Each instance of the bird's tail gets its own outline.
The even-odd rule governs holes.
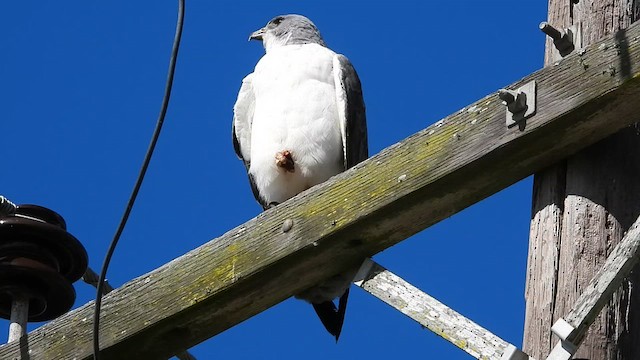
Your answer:
[[[312,304],[318,316],[328,332],[335,337],[337,343],[342,329],[344,320],[346,309],[349,292],[349,288],[348,287],[344,294],[340,298],[338,307],[337,309],[333,301],[328,301],[321,303],[316,303]]]

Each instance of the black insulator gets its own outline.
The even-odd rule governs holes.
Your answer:
[[[45,321],[53,319],[69,311],[75,300],[75,290],[71,284],[81,278],[88,265],[87,253],[79,241],[72,235],[66,231],[66,224],[63,218],[55,212],[46,208],[34,205],[19,205],[14,213],[0,218],[0,317],[9,319],[12,300],[16,295],[27,296],[29,300],[28,321]]]

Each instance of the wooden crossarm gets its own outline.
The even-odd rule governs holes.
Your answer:
[[[366,291],[417,322],[422,326],[458,347],[476,359],[487,360],[535,360],[509,343],[455,311],[370,259],[367,259],[360,268],[355,284]]]

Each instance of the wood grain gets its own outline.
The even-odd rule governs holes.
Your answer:
[[[380,265],[370,260],[366,260],[360,270],[361,279],[357,277],[355,284],[417,322],[422,326],[455,345],[476,359],[489,360],[529,360],[530,358],[511,344],[500,338],[412,285]]]
[[[636,127],[628,127],[535,175],[528,269],[527,273],[525,329],[523,350],[537,358],[544,358],[556,342],[550,331],[551,324],[567,314],[632,222],[640,215],[640,138]],[[621,61],[610,70],[626,74],[633,72],[633,67],[628,61],[628,42],[635,39],[630,26],[638,17],[640,2],[633,0],[586,0],[576,1],[550,0],[548,22],[558,28],[579,27],[582,44],[576,44],[578,54],[582,46],[595,44],[600,38],[613,36]],[[575,358],[607,360],[640,359],[640,312],[630,310],[640,307],[640,296],[631,290],[640,280],[640,272],[634,272],[613,297],[609,304],[591,327]],[[555,67],[556,52],[548,39],[545,66]],[[638,101],[632,97],[627,101]]]
[[[566,340],[574,344],[579,344],[587,332],[588,328],[595,320],[602,309],[610,300],[614,292],[619,289],[621,285],[633,268],[638,262],[640,254],[640,218],[638,218],[627,233],[622,240],[614,249],[604,264],[597,272],[595,276],[585,288],[564,320],[571,325],[575,330],[568,336]]]

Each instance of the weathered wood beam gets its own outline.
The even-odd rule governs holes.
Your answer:
[[[511,344],[507,342],[425,293],[370,259],[366,259],[356,277],[356,285],[417,322],[427,329],[453,344],[477,359],[488,360],[534,360]]]
[[[606,260],[611,249],[622,240],[622,236],[640,213],[640,146],[636,128],[626,128],[534,175],[532,213],[525,293],[526,300],[523,351],[543,360],[553,348],[555,340],[549,333],[549,329],[555,320],[566,315],[577,298]],[[625,35],[625,29],[640,18],[640,2],[627,0],[590,0],[586,1],[548,0],[548,22],[558,29],[571,31],[576,51],[616,32],[619,40],[617,51],[622,53],[627,50],[626,42],[635,38]],[[628,310],[637,308],[638,295],[635,291],[640,284],[640,270],[619,290],[592,325],[574,357],[578,359],[616,360],[621,359],[640,359],[640,350],[635,339],[640,339],[640,312]],[[545,66],[554,66],[558,53],[551,38],[547,36]],[[624,64],[625,55],[621,54],[619,66],[612,67],[612,71],[624,71],[628,66]],[[627,101],[638,101],[632,97]]]
[[[92,269],[89,266],[81,278],[86,283],[96,288],[97,288],[99,281],[99,275]],[[186,350],[174,354],[178,360],[196,360],[195,356],[194,356]],[[113,286],[109,283],[107,279],[105,279],[104,284],[104,294],[107,294],[114,290]]]
[[[165,358],[200,342],[274,305],[329,276],[348,268],[358,266],[362,259],[383,250],[572,153],[640,119],[640,43],[640,27],[632,26],[621,36],[609,38],[565,59],[557,65],[540,70],[509,88],[534,80],[538,83],[537,114],[528,120],[524,130],[505,127],[505,109],[496,95],[492,94],[394,145],[348,171],[259,216],[171,262],[126,284],[105,296],[103,304],[101,342],[103,359],[144,359]],[[91,319],[94,303],[89,303],[31,332],[24,341],[0,346],[0,358],[20,358],[21,352],[28,352],[30,359],[91,359]],[[293,220],[293,227],[284,233],[282,225],[287,218]]]
[[[568,360],[573,355],[584,338],[589,327],[595,320],[604,306],[609,302],[613,294],[620,286],[640,259],[640,218],[638,218],[621,241],[610,254],[602,268],[598,271],[572,307],[570,311],[564,318],[560,318],[552,327],[553,332],[562,339],[549,355],[548,360]]]

